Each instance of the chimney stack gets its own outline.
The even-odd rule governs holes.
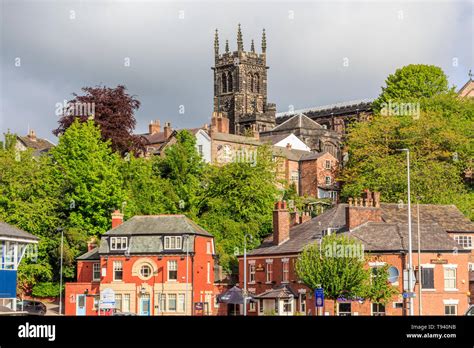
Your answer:
[[[123,223],[123,219],[124,215],[118,210],[115,210],[112,214],[112,229],[122,224]]]
[[[382,213],[380,207],[380,192],[371,192],[367,189],[365,189],[362,198],[348,198],[348,205],[346,213],[346,225],[350,230],[367,222],[382,222]]]
[[[300,218],[300,224],[304,223],[310,220],[311,220],[311,216],[309,212],[302,212]]]
[[[92,238],[87,242],[87,246],[88,252],[92,250],[97,247],[97,243],[95,239],[96,238]]]
[[[152,134],[159,133],[161,129],[160,125],[160,121],[158,120],[153,120],[155,121],[150,121],[149,128],[149,134]]]
[[[168,139],[172,132],[172,130],[170,122],[166,122],[164,128],[164,135],[165,139]]]
[[[229,134],[229,119],[220,112],[213,112],[211,119],[211,132],[213,132],[224,133]]]
[[[273,213],[273,242],[275,245],[279,245],[288,240],[289,238],[290,223],[289,222],[289,215],[286,202],[284,201],[279,201],[275,203],[275,207]]]
[[[296,207],[290,212],[289,217],[290,215],[290,220],[289,224],[290,228],[300,223],[299,219],[298,212],[297,213]]]

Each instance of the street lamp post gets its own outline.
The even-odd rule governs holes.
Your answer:
[[[60,296],[59,303],[59,315],[62,315],[62,286],[63,270],[62,272],[63,266],[63,247],[64,229],[62,228],[58,228],[57,231],[61,230],[61,246],[60,265],[60,287],[59,298]]]
[[[420,222],[419,205],[419,201],[418,199],[417,206],[417,221],[418,243],[418,289],[419,297],[418,302],[419,312],[419,316],[423,315],[422,314],[422,282],[421,255],[421,247],[420,226]]]
[[[245,234],[244,239],[244,286],[243,301],[244,299],[243,311],[243,315],[246,316],[247,314],[247,307],[246,309],[247,301],[247,259],[246,255],[247,237],[253,238],[252,237],[252,236],[248,234]]]
[[[188,248],[189,242],[189,235],[184,235],[184,236],[186,243],[186,280],[185,299],[185,309],[186,315],[188,312],[188,271],[188,264],[189,246]]]
[[[407,191],[408,189],[407,197],[408,203],[407,201],[408,211],[408,252],[409,250],[408,269],[408,289],[410,293],[412,293],[413,275],[413,270],[412,247],[412,232],[411,209],[411,204],[410,181],[410,153],[408,148],[399,150],[406,152],[407,156]],[[413,300],[412,294],[410,294],[409,301],[409,315],[412,316],[414,315]]]

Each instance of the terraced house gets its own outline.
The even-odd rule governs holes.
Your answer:
[[[98,246],[90,245],[89,251],[77,259],[77,282],[66,284],[65,309],[66,315],[108,315],[119,312],[141,315],[210,315],[216,313],[218,309],[215,298],[218,291],[214,283],[214,261],[215,253],[213,236],[183,215],[135,216],[124,222],[122,213],[116,211],[112,218],[112,229],[104,234]]]
[[[339,204],[308,221],[295,218],[295,214],[288,211],[285,201],[275,204],[273,234],[266,238],[260,246],[247,254],[247,265],[243,264],[243,257],[239,255],[239,278],[241,288],[246,281],[248,292],[258,301],[248,304],[248,315],[264,315],[268,314],[287,315],[315,315],[314,289],[310,289],[299,281],[295,271],[295,262],[304,248],[311,243],[317,243],[326,235],[337,233],[353,238],[363,244],[365,256],[368,256],[367,267],[376,268],[386,264],[390,265],[388,281],[400,292],[386,305],[378,304],[363,300],[359,301],[337,300],[339,315],[408,315],[409,301],[401,295],[407,291],[408,280],[404,271],[407,267],[408,257],[408,239],[407,210],[406,205],[380,203],[380,193],[367,191],[362,198],[350,199],[349,203]],[[467,309],[470,302],[469,282],[470,276],[469,270],[472,245],[466,245],[464,236],[472,234],[474,226],[454,205],[438,205],[424,204],[419,206],[420,214],[420,262],[418,262],[418,241],[417,237],[418,225],[416,206],[412,208],[413,252],[413,261],[416,271],[414,310],[415,315],[420,311],[418,293],[421,285],[421,315],[463,315]],[[326,301],[323,313],[327,315],[333,315],[333,301]],[[247,279],[243,278],[243,267],[247,267]]]

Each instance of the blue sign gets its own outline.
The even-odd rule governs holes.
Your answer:
[[[401,295],[403,295],[403,298],[412,298],[416,297],[416,294],[413,292],[405,292]]]
[[[315,303],[316,307],[323,307],[324,305],[324,292],[322,288],[316,288],[314,294],[315,299]]]
[[[15,270],[0,270],[0,299],[3,298],[16,298],[17,278],[17,271]]]

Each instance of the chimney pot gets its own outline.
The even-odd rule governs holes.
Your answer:
[[[160,125],[160,121],[158,120],[153,120],[155,121],[151,121],[149,125],[149,134],[152,134],[159,133],[161,129]]]
[[[118,210],[115,210],[112,214],[112,229],[118,226],[123,223],[123,219],[124,215]]]

